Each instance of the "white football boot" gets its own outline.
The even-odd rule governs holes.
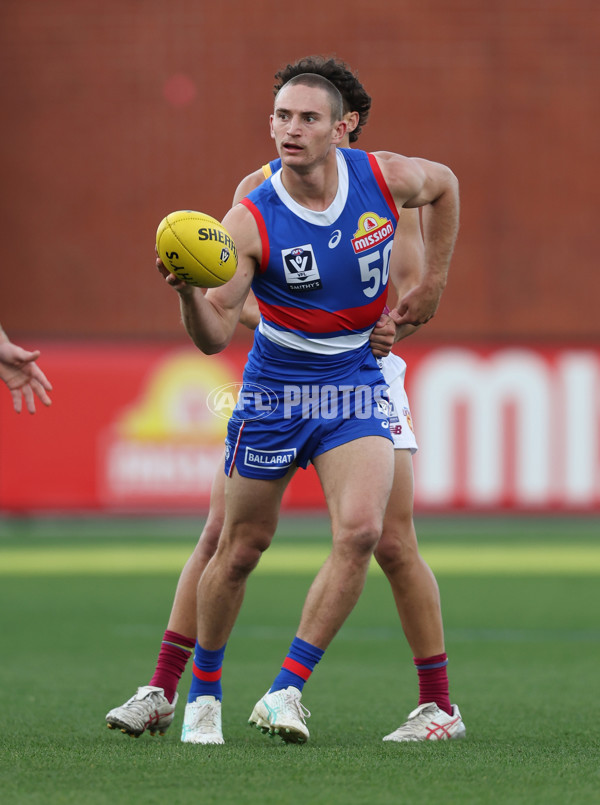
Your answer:
[[[457,705],[452,705],[452,714],[450,715],[438,707],[434,702],[422,704],[410,713],[406,722],[393,732],[383,738],[383,741],[391,741],[400,742],[456,739],[465,738],[466,730]]]
[[[267,692],[254,708],[248,722],[250,726],[255,726],[265,734],[278,735],[286,742],[297,743],[306,743],[309,738],[309,733],[304,720],[310,716],[310,712],[301,702],[301,693],[296,687],[291,687],[273,692]]]
[[[205,695],[197,697],[195,701],[186,703],[181,738],[182,743],[207,744],[224,744],[221,719],[221,701],[212,696]]]
[[[109,729],[119,729],[124,733],[137,738],[147,729],[152,736],[157,732],[162,736],[172,722],[178,697],[177,692],[171,704],[165,696],[163,688],[151,686],[143,686],[138,688],[137,693],[121,706],[110,710],[105,717]]]

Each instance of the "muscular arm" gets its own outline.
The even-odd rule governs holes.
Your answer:
[[[408,158],[386,152],[378,152],[376,156],[384,177],[398,207],[414,208],[427,206],[427,213],[424,217],[424,271],[418,285],[404,294],[391,314],[397,324],[421,324],[426,322],[435,314],[447,280],[448,271],[458,231],[459,215],[458,182],[451,170],[444,165],[417,158]]]
[[[392,251],[390,265],[390,280],[398,300],[402,300],[408,293],[418,286],[423,277],[425,261],[425,251],[420,219],[420,211],[416,209],[409,209],[405,207],[401,210]],[[421,324],[396,324],[395,342],[411,335],[418,330]]]
[[[401,210],[396,230],[390,262],[390,282],[392,292],[396,299],[401,299],[421,281],[424,268],[424,244],[421,230],[419,210],[405,208]],[[411,335],[418,330],[421,325],[405,324],[396,325],[393,318],[384,313],[375,326],[370,338],[370,342],[373,353],[376,357],[384,357],[391,351],[393,344]],[[388,303],[393,307],[393,300]]]
[[[240,316],[240,323],[250,329],[254,330],[258,325],[260,318],[260,313],[257,300],[250,288]],[[254,189],[264,181],[265,177],[262,168],[258,170],[242,179],[235,192],[233,200],[233,205],[237,204]]]
[[[260,312],[257,300],[252,290],[250,289],[243,306],[239,321],[242,324],[249,329],[253,330],[257,328],[260,320]]]
[[[205,354],[213,354],[224,350],[232,338],[251,284],[257,262],[260,258],[260,240],[254,219],[245,207],[237,205],[223,218],[223,223],[235,241],[238,252],[238,266],[233,278],[222,286],[206,291],[186,284],[170,274],[159,260],[157,264],[169,284],[178,292],[183,323],[194,344]]]

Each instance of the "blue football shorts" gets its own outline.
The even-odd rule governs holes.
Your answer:
[[[378,371],[368,373],[369,383],[348,382],[336,384],[290,384],[267,387],[244,380],[237,406],[229,420],[225,448],[225,474],[231,476],[234,466],[243,477],[272,480],[283,477],[293,465],[306,468],[311,460],[323,453],[348,442],[367,436],[380,436],[393,441],[390,431],[388,386]],[[354,380],[361,377],[357,372]]]

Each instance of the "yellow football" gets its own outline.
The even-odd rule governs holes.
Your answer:
[[[156,235],[156,243],[158,254],[166,268],[174,275],[188,284],[204,288],[211,288],[223,285],[233,276],[237,268],[237,251],[234,241],[220,222],[207,214],[195,211],[184,210],[170,213],[159,224]]]

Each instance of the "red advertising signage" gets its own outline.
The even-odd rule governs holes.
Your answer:
[[[420,448],[415,460],[417,505],[425,509],[479,509],[600,511],[600,350],[526,347],[480,348],[452,346],[420,353],[409,365],[410,378],[407,385]]]
[[[221,355],[208,357],[187,345],[101,343],[71,344],[43,343],[40,364],[54,385],[53,406],[47,410],[39,403],[36,415],[13,413],[9,394],[0,387],[0,511],[8,513],[70,511],[204,513],[208,506],[211,483],[221,461],[227,419],[237,398],[246,352],[235,344]],[[409,346],[400,350],[408,365],[406,384],[419,447],[414,459],[416,511],[600,511],[600,350],[538,347]],[[324,510],[323,497],[313,469],[297,472],[282,503],[286,510]]]

